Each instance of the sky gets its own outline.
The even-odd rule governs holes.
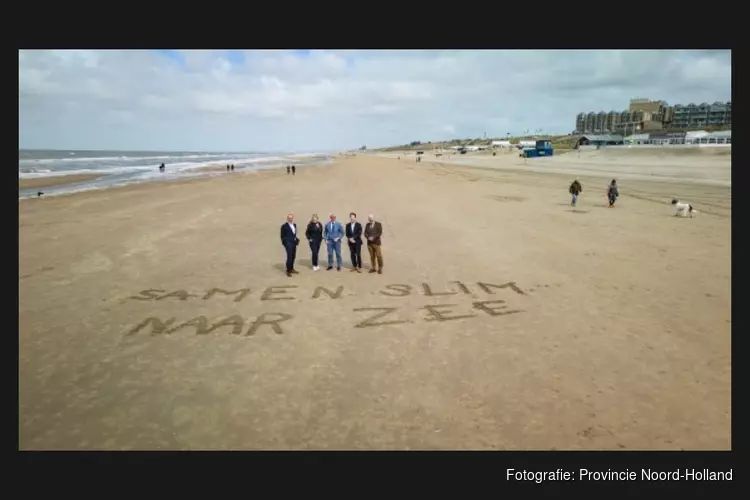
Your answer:
[[[630,98],[662,99],[673,105],[731,100],[731,50],[678,51],[674,50],[576,50],[543,51],[533,50],[134,50],[20,50],[19,55],[19,147],[34,149],[91,149],[221,151],[326,151],[366,147],[373,148],[412,142],[518,135],[529,129],[551,134],[569,134],[574,128],[577,112],[626,109]]]

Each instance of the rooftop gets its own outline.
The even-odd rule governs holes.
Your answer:
[[[581,137],[591,141],[609,142],[612,141],[622,141],[623,137],[621,135],[605,134],[603,135],[584,135]]]

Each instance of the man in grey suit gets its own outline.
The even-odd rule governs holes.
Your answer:
[[[336,219],[335,214],[330,214],[329,218],[329,222],[325,225],[324,230],[323,237],[326,242],[328,258],[328,265],[327,270],[332,270],[333,266],[333,257],[335,252],[337,267],[337,271],[341,271],[342,264],[341,247],[341,240],[344,236],[344,228]]]

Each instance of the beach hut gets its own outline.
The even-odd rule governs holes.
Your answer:
[[[628,145],[635,145],[648,144],[650,138],[649,134],[634,134],[624,138],[624,143]]]
[[[708,144],[731,144],[731,130],[725,130],[723,131],[718,131],[709,133],[705,138]]]
[[[580,137],[576,145],[576,146],[597,146],[599,147],[609,145],[621,145],[625,143],[622,135],[605,134],[603,135],[585,135]]]
[[[686,132],[685,137],[685,144],[700,144],[702,139],[707,138],[709,134],[706,130],[700,130],[698,131],[692,131]]]

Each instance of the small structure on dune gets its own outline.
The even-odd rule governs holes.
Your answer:
[[[624,138],[624,143],[630,145],[635,145],[648,144],[649,138],[649,134],[646,133],[642,134],[635,134],[628,136]]]
[[[621,135],[607,134],[602,135],[584,135],[579,138],[575,146],[576,148],[580,146],[593,146],[622,145],[624,144],[624,139]]]

